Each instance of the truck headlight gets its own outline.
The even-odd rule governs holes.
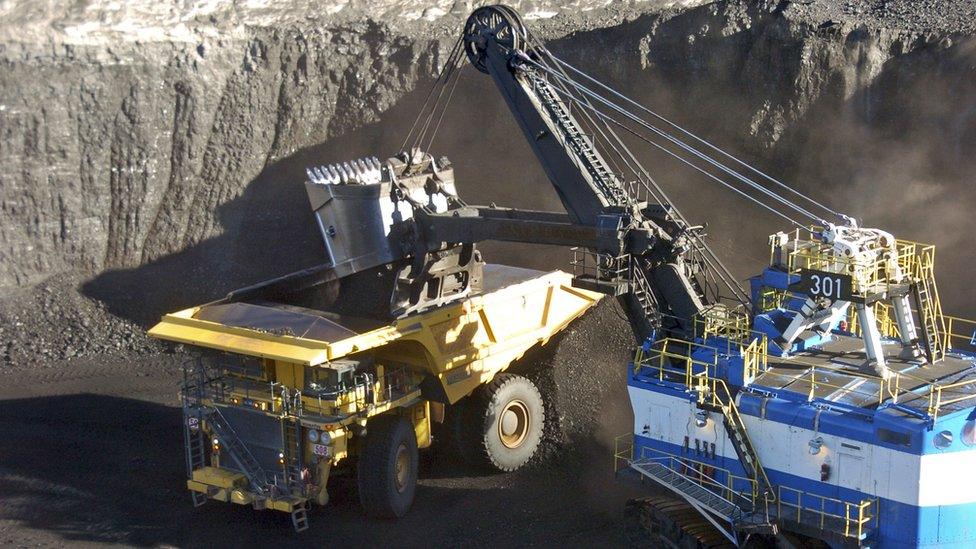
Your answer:
[[[312,443],[317,443],[319,440],[319,432],[313,429],[309,429],[308,432],[307,437],[308,435],[308,440]]]
[[[331,436],[328,432],[324,431],[323,430],[320,436],[320,444],[328,446],[331,442]]]

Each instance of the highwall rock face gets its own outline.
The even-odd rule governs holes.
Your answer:
[[[183,17],[167,12],[66,12],[48,19],[14,9],[24,27],[3,29],[0,59],[0,288],[27,287],[58,273],[77,273],[86,294],[106,302],[112,311],[145,323],[170,307],[217,295],[237,285],[316,263],[322,255],[301,187],[305,164],[393,154],[454,41],[470,3],[378,2],[376,7],[328,1],[316,7],[291,3],[242,16],[223,12]],[[573,3],[526,2],[520,7],[554,52],[613,85],[798,186],[873,223],[913,232],[948,248],[948,288],[972,257],[958,259],[976,225],[960,208],[976,205],[970,177],[976,152],[976,55],[965,25],[945,26],[862,17],[838,7],[823,12],[785,2],[697,2]],[[441,146],[468,177],[459,184],[465,198],[523,207],[556,205],[490,81],[470,70],[460,86]],[[709,221],[722,254],[737,257],[737,248],[761,251],[775,223],[759,215],[744,227],[745,206],[675,175],[650,155],[649,165],[696,220]],[[518,176],[484,183],[494,164],[519,164],[497,169]],[[549,255],[526,257],[530,266],[543,266]]]
[[[438,58],[436,42],[406,38],[375,22],[330,29],[253,29],[248,37],[217,42],[63,46],[7,45],[0,82],[0,181],[3,219],[0,236],[0,284],[28,284],[59,270],[78,269],[93,273],[112,268],[137,266],[188,248],[224,230],[217,216],[219,207],[239,196],[267,164],[304,146],[321,142],[374,120],[431,71]]]

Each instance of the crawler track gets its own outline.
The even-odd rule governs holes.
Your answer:
[[[660,542],[661,546],[679,549],[722,549],[735,547],[731,542],[687,502],[670,496],[654,496],[628,501],[629,510],[637,517],[642,528],[650,534],[652,543]]]

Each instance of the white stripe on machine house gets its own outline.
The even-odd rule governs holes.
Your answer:
[[[970,474],[976,463],[976,451],[961,451],[920,456],[787,424],[743,414],[743,419],[765,470],[787,473],[814,482],[820,482],[821,466],[826,462],[830,467],[829,484],[858,490],[878,497],[913,506],[934,506],[976,503],[976,475]],[[688,399],[630,386],[629,391],[635,419],[634,433],[680,446],[684,446],[687,435],[691,452],[695,452],[697,440],[710,446],[714,442],[716,456],[733,460],[737,457],[725,431],[720,414],[712,412],[705,427],[698,427],[695,415],[701,411]],[[810,440],[823,439],[822,449],[816,454],[811,453]]]

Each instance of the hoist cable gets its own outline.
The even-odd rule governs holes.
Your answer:
[[[732,293],[735,300],[746,305],[750,299],[739,285],[735,278],[718,256],[697,233],[689,233],[701,256],[702,261],[708,266],[706,274],[721,280]],[[653,197],[661,204],[670,204],[671,201],[663,190],[640,163],[612,128],[604,122],[608,131],[633,161],[633,166],[611,143],[610,145],[622,158],[638,179],[638,183]],[[691,226],[679,210],[672,210],[685,226]],[[587,99],[586,103],[591,109],[596,110]],[[583,109],[583,113],[592,120],[587,112],[587,109]],[[654,190],[648,185],[647,181],[652,183]],[[560,69],[564,76],[569,79],[565,72]],[[551,57],[555,56],[543,49]],[[640,178],[642,173],[646,180]],[[715,291],[717,297],[719,292]],[[634,164],[639,170],[635,169]]]
[[[432,97],[434,92],[437,88],[437,84],[443,75],[448,66],[449,65],[445,64],[438,76],[428,90],[425,100],[406,135],[400,149],[402,151],[406,150],[407,143],[409,143],[415,129],[422,118]],[[460,43],[460,39],[455,44],[454,49]],[[453,49],[449,58],[453,56]]]
[[[415,147],[419,145],[423,142],[428,130],[429,129],[447,86],[457,67],[461,56],[461,42],[458,41],[442,72],[442,81],[440,84],[440,89],[435,100],[434,104],[430,110],[422,127],[412,146]]]
[[[734,186],[701,167],[695,164],[660,144],[649,139],[645,136],[607,114],[597,109],[593,109],[594,113],[606,122],[616,125],[642,141],[662,151],[743,197],[800,228],[806,227],[802,224]]]
[[[639,183],[653,199],[662,204],[670,202],[663,190],[643,167],[639,163],[636,158],[609,125],[603,124],[606,132],[597,124],[593,120],[585,108],[581,111],[602,136],[613,153],[618,156]],[[546,57],[558,61],[536,38],[526,31],[526,40],[532,42],[532,50],[538,53],[544,53],[544,56],[540,56],[539,61],[549,65],[545,60]],[[556,68],[562,73],[566,80],[571,80],[566,72],[556,63]],[[653,186],[656,192],[641,178],[642,174]],[[590,103],[586,96],[581,96],[586,103]],[[613,144],[614,140],[621,146],[619,148]],[[560,80],[559,85],[566,89]],[[617,171],[622,171],[617,167]]]
[[[447,98],[431,134],[427,144],[422,150],[428,151],[432,150],[433,144],[436,136],[453,97],[454,93],[462,74],[464,68],[463,66],[456,69],[454,80]]]
[[[732,293],[735,300],[745,305],[749,303],[749,298],[730,271],[719,258],[718,256],[697,233],[689,233],[702,260],[707,266],[705,275],[720,279]],[[630,157],[639,170],[635,169],[612,143],[608,145],[620,155],[637,177],[639,184],[653,197],[663,204],[672,203],[663,190],[640,163],[615,132],[612,127],[604,122],[607,132],[619,143],[621,147]],[[673,213],[687,226],[691,226],[676,208]],[[584,102],[590,109],[597,110],[592,104],[583,96]],[[581,110],[588,119],[592,120],[586,109]],[[550,57],[555,57],[544,48],[540,48]],[[657,191],[656,194],[648,184],[648,179]],[[568,74],[561,70],[566,79],[570,80]],[[714,290],[715,296],[720,297],[720,291]],[[640,178],[641,172],[647,180]],[[545,63],[544,59],[540,58],[540,62]],[[560,85],[563,89],[567,87]],[[601,135],[606,135],[601,131]]]
[[[690,146],[637,117],[602,97],[593,94],[593,96],[616,112],[669,142],[673,145],[731,176],[735,179],[751,188],[810,219],[818,222],[820,218],[802,207],[753,182],[739,173]],[[581,87],[584,93],[592,94],[591,90]]]
[[[611,127],[605,123],[599,124],[594,121],[587,109],[581,109],[581,113],[605,143],[600,143],[621,161],[634,176],[640,186],[653,198],[658,202],[663,204],[671,202],[663,190],[644,168]],[[558,61],[528,29],[524,29],[524,38],[528,49],[538,55],[539,61],[547,66],[551,70],[559,70],[565,78],[548,84],[560,87],[568,93],[572,92],[562,81],[572,81],[568,74],[556,63],[549,64],[546,57]],[[614,165],[615,171],[623,173],[612,157],[608,158]],[[588,104],[589,100],[581,94],[580,98]],[[595,148],[598,143],[593,143]],[[613,144],[618,143],[619,147]]]
[[[580,91],[605,105],[605,106],[690,154],[726,173],[744,184],[779,203],[803,215],[816,222],[821,221],[820,217],[755,182],[711,157],[647,122],[604,97],[573,81],[569,81],[570,85],[577,87]],[[563,78],[559,75],[549,71],[544,67],[529,59],[528,62],[542,70],[547,72],[556,78]]]
[[[418,129],[418,125],[422,119],[427,123],[431,115],[424,116],[428,110],[428,106],[436,91],[441,88],[435,103],[431,108],[431,113],[435,109],[440,98],[443,92],[443,84],[458,64],[459,54],[462,50],[462,40],[460,37],[452,47],[446,63],[429,89],[422,106],[414,120],[403,142],[400,147],[401,151],[405,151],[408,143],[416,146],[417,140],[411,141],[414,136],[414,131]]]
[[[701,255],[702,260],[708,268],[706,272],[714,278],[719,279],[732,294],[732,298],[743,304],[747,304],[749,300],[748,296],[735,280],[735,278],[729,270],[702,238],[697,233],[689,233],[689,234]],[[690,225],[687,221],[683,219],[678,211],[674,211],[686,226]],[[646,182],[640,181],[652,196],[654,192],[646,186]],[[714,291],[715,295],[719,295],[719,291]],[[591,106],[586,108],[596,110]]]
[[[611,152],[620,158],[622,162],[651,196],[660,203],[667,202],[667,198],[648,173],[640,166],[635,157],[609,125],[605,124],[598,124],[593,119],[587,109],[581,109],[580,111],[603,138]],[[653,182],[659,193],[654,192],[645,181],[642,181],[640,172],[643,172],[645,177]],[[592,106],[591,102],[584,96],[579,96],[586,104]],[[615,171],[622,172],[617,166]],[[614,140],[620,146],[614,145]],[[562,72],[567,78],[569,76]],[[568,88],[563,86],[564,90]]]
[[[764,172],[715,145],[641,104],[613,89],[559,58],[552,56],[555,61],[579,75],[644,112],[665,123],[691,138],[735,162],[765,179],[805,200],[831,214],[845,220],[847,216],[812,198]]]

